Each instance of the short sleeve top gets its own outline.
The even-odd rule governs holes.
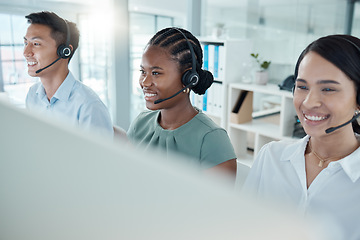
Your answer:
[[[228,160],[235,159],[236,157],[234,150],[226,131],[222,128],[218,126],[207,116],[199,110],[199,112],[193,119],[176,129],[172,130],[163,129],[158,122],[160,111],[146,111],[141,113],[134,121],[131,125],[128,131],[128,137],[131,142],[147,146],[153,146],[162,148],[166,151],[173,151],[190,157],[199,164],[201,168],[209,168],[215,166]]]

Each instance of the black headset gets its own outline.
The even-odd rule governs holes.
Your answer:
[[[66,20],[64,20],[65,26],[66,24],[67,33],[66,42],[65,44],[61,44],[57,49],[57,52],[58,58],[54,61],[45,67],[37,70],[36,73],[37,74],[48,68],[54,64],[61,59],[66,59],[71,57],[72,52],[70,46],[70,28]]]
[[[181,82],[182,80],[183,85],[189,88],[193,88],[194,87],[198,84],[199,80],[199,75],[196,70],[196,60],[195,53],[191,44],[186,36],[179,28],[174,27],[172,28],[182,34],[188,45],[191,53],[192,61],[192,66],[191,70],[187,70],[182,76]]]
[[[66,36],[66,42],[65,44],[61,44],[57,49],[57,55],[61,58],[65,59],[70,58],[72,52],[70,46],[70,38],[71,36],[70,29],[69,25],[66,20],[64,20],[66,27],[67,31]]]

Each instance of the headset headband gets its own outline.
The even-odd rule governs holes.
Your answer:
[[[197,73],[196,70],[196,60],[195,56],[196,56],[192,46],[190,42],[186,36],[179,28],[174,27],[172,28],[178,31],[178,32],[182,34],[188,45],[191,53],[192,59],[192,73]]]

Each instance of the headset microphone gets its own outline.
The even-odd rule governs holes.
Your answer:
[[[167,98],[155,100],[154,103],[155,104],[157,104],[170,99],[176,96],[186,89],[190,87],[192,87],[190,86],[194,84],[192,83],[189,84],[177,92],[171,96]]]
[[[359,113],[355,115],[354,115],[352,119],[336,127],[332,127],[325,130],[325,131],[327,134],[332,132],[340,128],[345,126],[350,123],[351,123],[357,119],[360,115],[360,113]]]
[[[37,74],[46,69],[54,64],[59,60],[62,58],[60,57],[57,58],[57,59],[50,64],[43,68],[37,70],[36,73]]]

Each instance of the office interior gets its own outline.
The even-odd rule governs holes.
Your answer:
[[[257,53],[265,59],[270,61],[268,86],[277,85],[293,73],[296,61],[302,50],[312,41],[322,36],[338,33],[360,36],[360,1],[348,0],[190,0],[185,1],[161,0],[104,0],[100,2],[92,0],[0,0],[0,91],[10,104],[19,109],[25,108],[25,97],[30,86],[40,80],[28,76],[26,62],[22,54],[23,48],[23,38],[28,24],[24,16],[30,13],[44,10],[53,11],[63,18],[76,22],[80,30],[80,41],[79,48],[70,63],[70,69],[77,78],[94,90],[109,109],[114,125],[127,130],[130,124],[141,111],[145,110],[143,95],[138,83],[141,54],[149,38],[162,28],[172,26],[181,27],[189,30],[200,39],[215,41],[237,40],[241,42],[251,42],[251,53]],[[249,56],[240,59],[231,66],[242,69],[235,82],[249,84],[254,84],[254,60]],[[124,154],[123,158],[131,158],[129,154],[120,153],[123,149],[117,149],[87,140],[82,136],[75,136],[91,146],[97,146],[100,153],[111,152],[111,159],[116,159],[120,154]],[[266,225],[266,221],[271,219],[272,212],[261,220],[251,217],[250,208],[247,221],[233,220],[235,225],[245,224],[243,229],[252,224]],[[207,233],[205,227],[191,233],[204,234],[210,239],[218,239],[219,235]],[[162,236],[157,239],[168,239],[174,229],[169,228]],[[147,228],[157,224],[141,222],[145,235]],[[264,103],[259,95],[259,99],[254,99],[254,104],[260,105]],[[301,226],[291,223],[294,230],[300,232]],[[209,208],[214,206],[217,198],[207,203]],[[187,187],[196,195],[196,187],[192,188],[190,183]],[[201,197],[215,197],[205,191]],[[239,215],[244,214],[245,208],[236,210]],[[296,239],[312,239],[297,234]],[[160,200],[160,196],[166,198],[167,194],[162,194],[152,201]],[[235,210],[229,206],[224,208],[228,212]],[[170,184],[181,184],[175,179]],[[134,234],[130,230],[123,236]],[[265,237],[268,232],[258,233]],[[228,129],[227,121],[222,127]],[[194,207],[188,206],[190,210],[196,211]],[[274,225],[273,230],[277,232],[278,228]],[[185,226],[195,223],[195,219]],[[165,223],[159,216],[158,221]],[[2,124],[11,124],[5,120]],[[15,145],[12,151],[18,151]],[[223,193],[218,196],[224,196],[229,193]],[[226,106],[228,111],[233,106]],[[145,237],[139,234],[138,239]],[[67,235],[59,235],[65,239]],[[227,218],[230,214],[220,217]],[[59,134],[56,129],[53,134]],[[155,181],[154,184],[164,184]],[[131,204],[128,198],[126,204]],[[248,236],[254,236],[252,231]],[[232,198],[231,203],[237,201]],[[139,166],[130,166],[134,169]],[[90,239],[95,236],[86,236]],[[179,239],[185,235],[179,235]]]
[[[269,72],[271,82],[277,84],[293,73],[295,62],[302,49],[309,43],[321,36],[337,33],[350,33],[356,36],[360,31],[359,1],[337,0],[326,1],[322,0],[311,1],[259,0],[254,1],[246,0],[237,1],[227,0],[221,1],[211,0],[163,1],[159,0],[145,1],[138,0],[120,1],[105,0],[101,2],[80,0],[72,1],[19,1],[1,1],[0,3],[1,30],[0,43],[1,52],[0,79],[0,91],[6,91],[10,99],[20,107],[24,107],[24,100],[29,86],[38,80],[27,75],[24,57],[22,56],[23,36],[27,27],[25,15],[31,12],[46,10],[53,11],[66,18],[77,23],[81,34],[79,48],[70,64],[70,69],[77,78],[95,90],[110,110],[114,123],[126,130],[133,119],[145,108],[138,82],[140,58],[145,45],[149,39],[156,31],[169,26],[183,27],[193,32],[195,36],[219,39],[247,39],[253,43],[252,51],[260,54],[263,58],[272,62]],[[239,82],[247,78],[252,78],[252,59],[239,59],[238,65],[245,68],[238,78]]]
[[[235,48],[248,50],[230,63],[226,63],[230,69],[240,69],[232,80],[223,84],[224,89],[231,82],[254,83],[256,63],[247,53],[258,53],[262,60],[272,61],[268,71],[269,83],[277,85],[293,73],[297,58],[303,49],[312,41],[322,36],[338,33],[345,33],[357,36],[360,32],[360,19],[359,2],[351,0],[319,0],[313,1],[257,0],[225,1],[209,0],[166,1],[156,0],[149,1],[135,0],[106,0],[101,2],[80,0],[72,1],[37,0],[33,1],[8,1],[0,0],[1,31],[0,40],[0,91],[5,93],[11,102],[18,107],[23,108],[27,91],[32,84],[39,80],[28,75],[25,59],[22,54],[24,34],[28,25],[24,16],[32,12],[46,10],[55,12],[66,19],[76,22],[80,30],[80,42],[79,47],[70,64],[70,69],[75,77],[93,89],[109,109],[114,125],[118,126],[126,131],[131,123],[141,111],[146,110],[142,92],[138,82],[141,55],[148,40],[160,29],[171,26],[181,27],[189,30],[201,40],[219,42],[238,39],[239,43]],[[232,107],[226,98],[228,94],[227,90],[223,94],[223,106],[226,111],[223,115],[214,117],[214,121],[228,131],[229,121],[228,113]],[[275,105],[281,105],[279,101],[256,94],[253,105],[256,111]],[[253,151],[256,144],[253,136],[249,136],[249,150]],[[251,165],[251,160],[246,163]]]

